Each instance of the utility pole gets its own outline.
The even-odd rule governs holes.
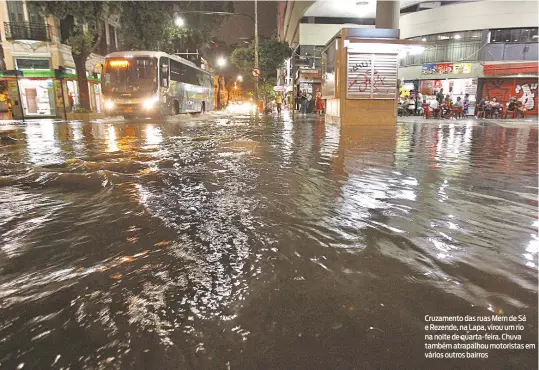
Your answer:
[[[255,28],[254,33],[255,31],[255,68],[258,69],[259,67],[259,53],[258,24],[258,17],[257,0],[254,0],[254,13],[255,17],[254,18]],[[258,106],[259,83],[259,77],[255,75],[255,102]]]

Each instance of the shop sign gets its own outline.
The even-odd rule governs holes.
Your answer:
[[[471,73],[472,63],[442,63],[440,64],[424,64],[422,68],[422,74],[426,75],[433,74],[467,74]]]
[[[515,63],[493,64],[484,64],[484,73],[486,76],[505,75],[528,74],[538,74],[538,66],[537,61],[533,63]]]
[[[347,99],[395,99],[397,91],[397,78],[398,54],[379,54],[348,52],[347,79]]]

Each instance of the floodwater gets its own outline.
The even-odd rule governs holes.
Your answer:
[[[440,368],[537,369],[537,350],[490,350],[488,360],[426,360],[424,315],[527,315],[521,343],[537,343],[538,172],[537,127],[506,128],[485,122],[404,123],[393,127],[340,128],[317,118],[262,118],[209,116],[163,121],[72,123],[37,121],[24,126],[2,127],[16,141],[4,138],[0,146],[0,368],[143,369],[427,369]]]

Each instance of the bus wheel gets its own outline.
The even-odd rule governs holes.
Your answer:
[[[180,110],[179,107],[179,102],[176,100],[175,100],[172,107],[172,111],[171,114],[174,115],[178,115]]]
[[[205,112],[205,102],[202,102],[201,107],[200,114],[204,114]]]

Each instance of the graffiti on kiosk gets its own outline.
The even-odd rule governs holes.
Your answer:
[[[365,92],[372,84],[373,92],[378,92],[378,87],[383,86],[385,81],[385,77],[381,77],[375,69],[373,72],[374,79],[371,78],[369,73],[365,73],[361,76],[363,76],[363,80],[359,85],[357,78],[349,84],[348,89],[349,90],[357,83],[359,87],[359,92]]]
[[[523,85],[516,85],[515,92],[519,101],[521,101],[528,111],[534,110],[535,106],[535,97],[537,92],[537,88],[538,84],[529,84],[527,83]],[[522,91],[522,96],[518,96]]]
[[[371,61],[363,61],[359,63],[357,63],[351,67],[350,72],[356,72],[361,68],[367,68],[371,66]]]

